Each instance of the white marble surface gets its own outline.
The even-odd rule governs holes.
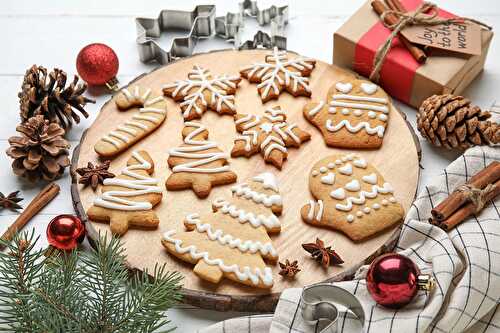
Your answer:
[[[78,51],[87,44],[93,42],[102,42],[111,46],[120,58],[119,80],[123,85],[139,74],[150,71],[155,65],[145,65],[140,62],[136,53],[134,16],[156,17],[162,8],[190,10],[199,2],[191,0],[118,1],[82,0],[77,1],[57,0],[46,1],[2,0],[0,6],[0,30],[2,34],[2,50],[0,54],[0,94],[2,121],[0,128],[0,150],[5,151],[8,146],[7,139],[15,133],[15,126],[18,122],[18,100],[17,95],[25,70],[33,64],[62,68],[71,75],[75,72],[75,61]],[[290,21],[287,29],[288,48],[302,54],[328,62],[332,59],[332,34],[363,2],[363,0],[313,0],[303,1],[288,1],[290,8]],[[500,48],[494,38],[484,72],[464,93],[482,107],[487,107],[496,101],[500,82]],[[177,332],[189,332],[232,316],[241,315],[236,313],[222,313],[198,309],[188,306],[182,306],[167,312],[174,324],[178,327]],[[493,0],[443,1],[437,1],[440,6],[459,15],[474,17],[496,27],[500,20],[500,3]],[[48,221],[57,214],[73,212],[69,190],[70,177],[66,174],[59,182],[63,192],[35,218],[30,223],[28,228],[34,227],[38,233],[42,234],[41,241],[45,242],[44,232]],[[430,147],[425,141],[421,141],[423,151],[421,185],[447,165],[458,154]],[[4,154],[0,154],[0,191],[4,193],[21,189],[26,204],[39,190],[41,186],[33,186],[13,176],[10,169],[10,159]],[[88,105],[87,109],[91,116],[73,129],[69,136],[72,146],[76,145],[84,129],[90,125],[102,104],[108,99],[108,95],[95,96],[97,103]],[[216,4],[218,16],[237,9],[237,0],[213,0],[203,2]],[[223,40],[204,40],[197,45],[196,52],[231,47]],[[0,212],[0,232],[4,231],[17,215],[5,210]],[[397,102],[398,107],[406,113],[411,123],[415,126],[415,110]],[[243,38],[248,40],[257,26],[255,22],[248,18]],[[287,3],[282,1],[264,1],[258,1],[261,6]],[[172,37],[181,36],[180,32],[161,38],[162,43],[168,43]]]

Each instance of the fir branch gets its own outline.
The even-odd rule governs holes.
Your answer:
[[[167,272],[165,266],[156,266],[152,275],[134,273],[130,279],[125,263],[124,249],[117,238],[100,237],[92,251],[63,253],[55,257],[47,259],[41,250],[35,250],[36,240],[33,233],[16,235],[11,243],[7,244],[1,241],[8,248],[8,252],[0,252],[0,331],[17,332],[71,332],[100,333],[156,332],[171,322],[163,315],[166,310],[180,300],[179,290],[182,277],[178,272]]]

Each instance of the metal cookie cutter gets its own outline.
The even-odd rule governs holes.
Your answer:
[[[324,283],[305,287],[302,293],[300,304],[303,319],[309,324],[314,325],[323,320],[327,320],[331,322],[319,332],[322,333],[337,333],[337,323],[339,316],[337,305],[341,305],[345,307],[350,311],[355,314],[360,322],[362,327],[364,326],[365,316],[364,311],[360,302],[355,296],[343,289],[332,285]]]
[[[277,47],[281,49],[286,49],[285,27],[288,23],[288,6],[278,7],[274,5],[264,9],[260,10],[257,5],[257,1],[249,0],[245,0],[239,3],[239,13],[228,13],[224,16],[215,18],[215,31],[216,35],[233,42],[236,48],[241,49],[253,49],[262,46],[266,48],[270,48]],[[254,35],[253,40],[242,42],[241,37],[244,24],[244,17],[246,16],[255,18],[260,26],[262,26],[270,23],[272,33],[268,34],[260,30]]]
[[[157,18],[136,18],[137,42],[140,60],[145,63],[155,60],[160,64],[165,64],[180,57],[185,57],[191,55],[198,38],[204,38],[211,37],[213,33],[215,13],[216,9],[214,5],[199,5],[192,11],[168,10],[162,10]],[[173,39],[170,50],[163,49],[154,38],[160,37],[161,33],[166,31],[179,29],[190,31],[186,36]]]

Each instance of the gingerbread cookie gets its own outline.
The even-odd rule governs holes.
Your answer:
[[[353,79],[334,83],[327,94],[327,102],[310,103],[305,106],[303,111],[304,117],[321,131],[327,145],[331,147],[350,148],[376,148],[381,147],[388,120],[391,103],[386,93],[376,85],[366,80]]]
[[[162,200],[162,190],[158,185],[158,180],[151,177],[151,175],[154,171],[154,163],[149,155],[146,151],[132,152],[132,157],[127,161],[127,165],[120,175],[114,178],[105,179],[103,183],[102,195],[94,200],[93,206],[91,206],[87,212],[89,219],[96,222],[109,223],[112,233],[118,235],[123,235],[131,227],[147,229],[156,229],[160,221],[152,208]]]
[[[210,282],[217,283],[224,277],[243,284],[261,288],[271,288],[273,284],[273,277],[271,269],[267,267],[263,259],[273,262],[278,261],[278,254],[268,234],[272,232],[279,232],[281,227],[280,222],[273,210],[282,210],[281,198],[274,175],[270,173],[265,173],[253,178],[250,184],[243,184],[233,187],[233,198],[227,200],[218,199],[213,202],[213,212],[204,214],[194,213],[187,216],[184,222],[187,231],[177,233],[173,230],[167,231],[164,235],[162,243],[168,252],[184,261],[195,264],[194,271],[199,277]]]
[[[239,73],[251,83],[258,83],[257,88],[263,102],[273,99],[277,99],[284,89],[294,96],[311,96],[311,91],[308,78],[315,66],[316,61],[310,58],[296,57],[292,59],[288,59],[287,51],[280,51],[276,46],[271,53],[265,57],[265,63],[254,63],[253,65],[243,68]]]
[[[249,157],[260,152],[266,162],[272,164],[280,170],[287,157],[287,147],[294,147],[298,148],[302,143],[310,139],[310,135],[306,132],[298,128],[296,124],[288,124],[286,121],[286,115],[279,106],[265,110],[264,117],[252,115],[236,114],[235,119],[236,130],[242,134],[236,137],[234,146],[231,153],[232,157],[244,156]]]
[[[216,142],[212,141],[208,141],[208,131],[201,123],[195,122],[186,122],[182,134],[185,142],[179,147],[171,149],[169,152],[168,164],[173,173],[169,176],[166,182],[166,188],[169,190],[182,190],[192,188],[196,195],[202,199],[208,196],[213,186],[223,185],[233,183],[237,180],[237,175],[231,171],[228,162],[229,155],[223,152],[218,147]]]
[[[404,216],[404,212],[402,207],[393,196],[393,188],[372,165],[362,158],[353,154],[346,155],[332,155],[321,160],[313,166],[309,179],[309,189],[316,200],[312,200],[306,205],[302,207],[301,212],[302,219],[307,223],[326,227],[341,231],[353,240],[359,241],[369,237],[384,229],[389,227],[401,221]]]
[[[176,102],[180,102],[180,106],[185,120],[191,120],[201,118],[204,112],[210,109],[220,114],[228,114],[232,115],[236,113],[234,95],[241,79],[239,76],[230,76],[224,75],[213,77],[209,70],[204,69],[197,65],[195,65],[190,73],[189,71],[187,80],[178,80],[171,84],[168,84],[163,87],[164,96],[172,97]]]
[[[130,91],[126,88],[121,90],[115,97],[115,103],[120,110],[126,110],[135,107],[140,107],[138,112],[131,117],[131,119],[118,126],[100,139],[94,146],[96,153],[104,157],[111,157],[116,155],[129,148],[135,143],[154,131],[161,125],[166,118],[166,102],[162,96],[152,96],[150,88],[145,90],[137,86]]]

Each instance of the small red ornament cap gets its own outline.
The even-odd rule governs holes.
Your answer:
[[[119,61],[117,56],[113,49],[106,45],[101,43],[94,43],[86,46],[80,51],[77,57],[76,62],[77,71],[81,78],[90,85],[108,85],[108,87],[116,85],[116,74],[118,73]]]
[[[435,280],[429,275],[421,275],[419,269],[411,259],[403,255],[396,253],[389,253],[376,258],[370,265],[366,278],[368,291],[374,300],[381,305],[392,308],[400,308],[409,303],[415,296],[418,290],[431,290]]]
[[[63,214],[65,215],[59,215],[50,221],[46,231],[47,238],[50,245],[60,250],[72,250],[81,242],[82,242],[85,236],[85,230],[84,225],[77,216]]]

